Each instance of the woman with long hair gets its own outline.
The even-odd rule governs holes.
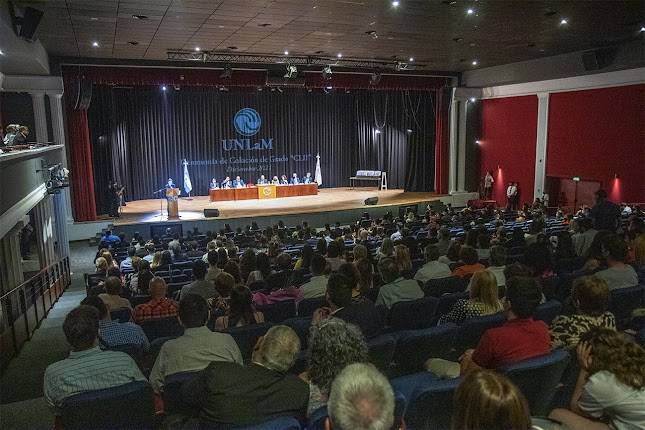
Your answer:
[[[467,374],[455,392],[452,419],[452,430],[511,430],[531,430],[531,420],[527,401],[521,392],[506,376],[490,370],[478,369],[472,371]]]
[[[162,255],[161,251],[156,251],[153,256],[152,263],[151,261],[150,268],[151,270],[155,270],[162,265],[161,264]]]
[[[548,417],[562,423],[571,430],[645,429],[645,349],[627,338],[621,333],[605,328],[595,328],[581,336],[581,340],[577,347],[577,354],[580,371],[570,404],[570,409],[554,409]]]
[[[499,300],[498,293],[497,281],[494,274],[487,270],[482,270],[474,273],[470,282],[470,297],[467,299],[461,299],[456,302],[448,314],[442,316],[439,320],[439,324],[453,322],[458,324],[468,319],[497,313],[503,310],[502,304]]]
[[[358,260],[353,263],[357,270],[359,275],[358,282],[358,288],[361,295],[365,295],[373,286],[373,270],[371,262],[367,259],[363,258]]]
[[[246,282],[249,275],[252,271],[256,270],[256,256],[255,251],[251,248],[247,248],[244,252],[240,258],[239,269],[240,267],[240,274],[242,282]]]
[[[382,243],[377,254],[377,258],[379,259],[388,257],[392,257],[394,253],[394,244],[392,240],[388,238],[384,238]]]
[[[394,258],[396,262],[400,272],[405,278],[410,279],[414,274],[410,272],[412,271],[412,264],[410,250],[406,245],[396,245],[394,248]]]
[[[305,270],[310,271],[311,261],[314,254],[313,248],[309,244],[305,244],[302,249],[301,254],[294,266],[294,270]]]
[[[254,324],[264,323],[264,316],[262,312],[256,311],[253,302],[253,297],[250,289],[244,286],[238,285],[231,290],[229,305],[226,315],[217,318],[215,324],[215,330],[222,331],[229,328],[238,327]]]

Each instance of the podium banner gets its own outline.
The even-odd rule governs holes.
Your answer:
[[[269,184],[267,185],[257,185],[258,193],[258,198],[261,199],[272,199],[277,197],[276,186],[276,185]]]

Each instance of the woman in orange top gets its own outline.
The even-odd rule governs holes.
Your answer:
[[[485,269],[485,266],[479,263],[477,250],[475,248],[468,246],[462,246],[460,252],[460,259],[464,264],[454,269],[453,274],[454,276],[462,278],[468,277],[474,273]]]

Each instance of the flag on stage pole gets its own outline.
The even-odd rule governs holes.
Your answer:
[[[188,195],[192,190],[192,185],[190,177],[188,170],[188,164],[186,159],[183,160],[184,172],[183,170],[184,176],[184,189]]]
[[[317,159],[316,167],[315,172],[315,177],[314,179],[318,186],[321,186],[323,182],[322,181],[322,177],[320,161],[321,156],[320,158],[319,152],[316,157]]]

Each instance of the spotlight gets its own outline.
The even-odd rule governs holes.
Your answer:
[[[289,55],[289,51],[287,50],[285,50],[284,53],[285,56],[288,56]]]
[[[163,92],[167,91],[167,86],[165,85],[163,85],[162,84],[161,89]]]
[[[472,63],[473,66],[477,66],[478,65],[478,61],[477,60],[473,60]]]
[[[328,90],[332,90],[334,88],[332,86],[331,86],[324,87]]]
[[[4,56],[5,55],[4,51],[0,50],[0,56]]]
[[[233,71],[231,66],[230,64],[226,64],[223,71],[220,75],[220,78],[225,79],[231,79]]]
[[[408,134],[412,134],[413,132],[413,130],[409,128],[407,130],[406,128],[406,133]]]
[[[375,85],[377,85],[381,80],[382,76],[381,74],[377,72],[373,72],[370,76],[370,84]]]
[[[478,145],[482,144],[481,143],[481,141],[479,140],[475,140],[475,143]]]
[[[409,60],[409,62],[414,62],[414,57],[410,57]]]
[[[476,99],[475,97],[471,97],[470,99],[469,97],[469,101],[474,103],[475,101],[476,103]]]
[[[640,30],[638,31],[642,33],[643,32],[645,32],[645,26],[641,26]]]
[[[93,41],[92,43],[92,47],[99,47],[99,43],[97,41]]]
[[[567,25],[568,23],[568,19],[564,18],[563,17],[560,21],[560,25]]]
[[[297,67],[294,65],[287,65],[286,68],[286,74],[285,72],[284,78],[291,79],[291,78],[295,78],[297,75]]]
[[[394,2],[393,0],[391,4],[392,6],[393,7],[398,7],[400,4],[400,2],[396,0],[394,0]]]
[[[195,47],[195,51],[198,52],[202,51],[200,50],[202,49],[198,46],[199,47]]]
[[[340,58],[338,59],[342,58],[343,54],[342,56],[342,53],[338,53],[337,56],[337,58]]]
[[[330,66],[326,66],[322,71],[322,75],[324,80],[330,80],[332,77],[333,72]]]
[[[467,10],[467,15],[473,15],[474,13],[474,9],[470,8],[468,9]]]

